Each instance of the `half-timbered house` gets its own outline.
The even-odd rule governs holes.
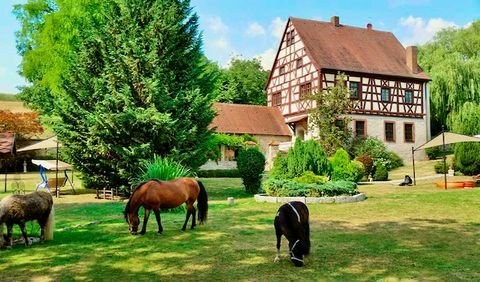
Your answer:
[[[302,98],[313,91],[322,91],[334,86],[337,76],[340,72],[345,74],[346,81],[351,93],[352,109],[350,113],[352,120],[351,128],[356,136],[373,136],[384,141],[389,149],[395,152],[405,159],[409,159],[412,146],[416,147],[430,139],[428,84],[430,79],[417,64],[417,48],[412,46],[405,49],[392,33],[375,30],[370,23],[364,28],[341,25],[339,17],[333,16],[330,22],[325,22],[295,18],[289,18],[266,86],[268,105],[278,107],[295,134],[293,138],[309,139],[315,133],[308,130],[308,108],[320,106]]]

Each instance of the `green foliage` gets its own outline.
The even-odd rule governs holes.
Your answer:
[[[360,140],[354,145],[353,151],[355,156],[371,156],[375,164],[376,163],[381,163],[389,170],[391,170],[401,166],[403,166],[403,161],[399,156],[392,152],[387,150],[385,144],[381,141],[374,137],[370,137]]]
[[[262,175],[264,171],[266,161],[264,155],[256,148],[248,148],[240,151],[237,161],[237,166],[246,189],[247,193],[253,194],[258,192],[260,190],[261,184]]]
[[[219,133],[214,133],[212,138],[207,142],[206,146],[208,159],[215,160],[219,160],[221,157],[221,144],[233,150],[243,148],[245,141],[252,141],[258,143],[253,137],[247,134],[244,134],[240,136],[236,135],[227,134]]]
[[[367,175],[365,173],[365,168],[362,162],[355,160],[351,161],[351,163],[354,170],[354,177],[355,177],[353,181],[356,182],[358,182]]]
[[[331,172],[331,166],[324,151],[318,142],[314,140],[303,141],[299,139],[297,139],[293,148],[290,148],[287,155],[287,177],[292,178],[300,176],[307,171],[311,171],[317,175],[329,176]]]
[[[182,177],[192,176],[192,172],[191,170],[176,162],[167,158],[162,158],[156,155],[155,155],[153,159],[149,161],[145,162],[141,170],[141,174],[135,179],[137,183],[151,179],[170,180]]]
[[[336,152],[331,161],[333,171],[332,172],[332,181],[345,180],[351,181],[355,181],[357,177],[356,173],[358,173],[355,167],[351,163],[348,153],[342,148],[339,148]]]
[[[340,126],[338,121],[342,121],[341,124],[346,125],[352,120],[346,116],[351,107],[351,102],[349,98],[349,90],[346,85],[345,80],[345,76],[343,73],[339,73],[335,87],[331,88],[326,91],[318,92],[304,98],[315,102],[314,103],[318,106],[309,110],[309,123],[311,124],[312,130],[316,130],[318,133],[318,140],[325,151],[328,155],[333,155],[338,148],[345,147],[351,138],[352,134],[347,126]]]
[[[334,196],[345,195],[353,195],[358,194],[357,186],[356,183],[348,181],[343,181],[329,182],[322,184],[312,184],[300,183],[295,181],[282,179],[275,179],[271,178],[263,182],[262,187],[265,192],[270,196],[287,197],[294,197],[298,196],[309,197]]]
[[[268,77],[268,71],[262,69],[259,59],[244,60],[237,58],[233,58],[228,69],[220,70],[221,73],[217,87],[215,91],[216,101],[228,103],[243,104],[266,105],[266,96],[263,91]]]
[[[236,169],[223,169],[219,170],[200,170],[197,172],[197,176],[203,178],[240,178],[240,172]]]
[[[433,160],[444,157],[443,156],[443,153],[442,146],[435,146],[437,147],[433,147],[425,149],[425,151],[429,159],[429,160]],[[449,155],[454,153],[453,147],[449,145],[446,145],[446,150],[445,155]]]
[[[449,168],[448,164],[447,164],[445,169],[443,161],[439,162],[436,162],[434,165],[434,169],[436,173],[441,174],[447,173]]]
[[[129,180],[140,173],[139,163],[150,158],[155,154],[180,162],[195,170],[206,161],[207,142],[212,137],[208,127],[215,115],[211,108],[212,79],[204,69],[205,61],[201,51],[202,42],[198,29],[198,16],[192,12],[189,1],[166,0],[162,1],[93,1],[61,1],[50,11],[39,19],[30,17],[28,12],[23,13],[21,21],[27,24],[36,20],[42,23],[31,30],[27,25],[26,48],[19,49],[23,53],[22,72],[32,85],[22,90],[25,99],[34,104],[46,115],[45,121],[50,125],[64,145],[70,161],[88,178],[86,182],[93,187],[129,187]],[[18,9],[24,12],[26,7]]]
[[[480,143],[474,142],[455,143],[455,157],[456,169],[460,171],[465,175],[473,175],[480,174]],[[462,106],[460,111],[457,115],[453,117],[453,127],[456,132],[467,135],[474,135],[480,133],[480,104],[475,104],[471,102],[467,102]]]
[[[269,174],[270,176],[271,177],[279,179],[283,179],[288,177],[288,161],[287,154],[281,153],[277,153],[277,154],[274,160],[272,169],[271,169]]]
[[[373,177],[374,180],[377,181],[384,181],[388,180],[388,171],[386,167],[381,163],[380,162],[375,164],[375,171]]]
[[[309,171],[305,171],[301,176],[294,178],[293,177],[293,181],[300,183],[309,184],[323,184],[329,181],[329,179],[327,176],[323,176],[315,175],[313,172]]]
[[[440,132],[440,125],[445,124],[451,127],[456,115],[461,114],[461,109],[466,102],[471,102],[475,104],[480,104],[480,57],[478,54],[478,47],[480,43],[480,20],[476,20],[468,28],[458,29],[451,28],[438,32],[433,39],[420,48],[418,57],[420,66],[429,74],[432,79],[430,86],[432,119],[433,133]]]
[[[372,173],[374,165],[374,162],[371,156],[367,155],[364,155],[357,157],[356,160],[362,163],[364,168],[364,172],[367,177]]]

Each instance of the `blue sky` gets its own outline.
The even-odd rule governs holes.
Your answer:
[[[192,6],[200,18],[200,28],[203,32],[204,48],[205,53],[208,58],[217,62],[222,66],[227,66],[231,56],[240,56],[247,59],[255,57],[261,58],[262,64],[266,69],[270,68],[275,55],[278,44],[288,16],[327,21],[334,15],[339,15],[341,24],[363,27],[368,23],[372,23],[374,29],[393,32],[403,45],[421,44],[431,39],[435,32],[443,28],[451,26],[461,28],[466,26],[473,21],[480,18],[480,0],[463,0],[459,1],[449,0],[436,1],[432,0],[409,0],[361,1],[279,0],[192,0]],[[26,83],[17,73],[21,58],[16,54],[14,32],[18,30],[19,26],[11,12],[13,4],[26,2],[18,0],[0,0],[0,93],[15,93],[19,91],[15,88]]]

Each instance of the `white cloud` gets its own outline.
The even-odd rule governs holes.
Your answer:
[[[261,65],[265,70],[269,70],[272,68],[273,62],[275,58],[276,54],[276,50],[272,48],[269,48],[262,53],[258,55],[254,56],[254,58],[258,58],[260,60],[261,64]]]
[[[265,35],[265,29],[258,23],[256,22],[254,22],[250,24],[247,29],[246,32],[247,35],[252,37],[261,36]]]
[[[471,21],[467,23],[461,28],[465,28],[463,29],[468,28],[473,24],[473,21]]]
[[[272,35],[277,38],[281,38],[283,34],[285,27],[287,21],[280,18],[281,17],[277,17],[271,22],[270,26],[270,30]]]
[[[216,16],[217,17],[213,17],[207,18],[207,28],[212,31],[216,33],[222,34],[227,33],[229,29],[227,25],[223,23],[222,19],[220,17]]]
[[[422,44],[432,39],[435,34],[439,31],[445,28],[452,27],[458,28],[458,25],[453,22],[445,20],[441,18],[433,18],[426,21],[422,17],[418,17],[408,16],[410,17],[400,19],[400,25],[406,28],[408,33],[407,38],[403,39],[403,44],[406,46],[417,44]]]
[[[216,48],[224,50],[228,50],[230,48],[230,44],[229,43],[226,39],[222,37],[212,41],[212,46]]]

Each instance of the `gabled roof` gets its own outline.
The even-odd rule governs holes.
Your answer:
[[[407,67],[406,60],[406,50],[392,33],[371,29],[340,25],[335,26],[332,22],[325,22],[295,18],[289,18],[304,44],[308,54],[317,66],[321,69],[331,69],[335,70],[388,75],[429,80],[429,78],[420,68],[418,73],[414,73]]]
[[[12,155],[16,153],[15,140],[15,133],[11,132],[6,132],[8,133],[0,133],[0,154],[12,154]]]
[[[291,136],[291,133],[288,127],[285,123],[283,116],[277,107],[273,107],[250,105],[236,104],[214,103],[213,108],[217,111],[217,115],[210,124],[210,128],[216,128],[216,131],[220,133],[242,134],[261,135]]]

